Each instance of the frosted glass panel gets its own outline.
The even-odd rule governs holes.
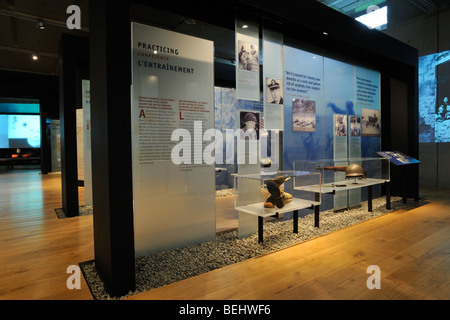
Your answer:
[[[205,163],[207,154],[203,153],[206,147],[215,141],[207,138],[208,129],[214,130],[214,105],[213,42],[141,24],[132,23],[133,50],[132,119],[133,191],[134,195],[135,247],[137,257],[156,252],[182,247],[215,239],[215,175],[214,164]]]

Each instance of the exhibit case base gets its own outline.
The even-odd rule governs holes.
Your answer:
[[[281,214],[289,212],[293,212],[293,232],[298,234],[298,214],[299,210],[306,209],[316,210],[320,206],[321,188],[321,178],[319,172],[295,171],[281,171],[277,172],[253,174],[234,174],[234,185],[235,207],[239,214],[245,216],[239,222],[239,228],[246,228],[245,224],[257,225],[258,237],[258,242],[263,243],[263,226],[264,218],[271,217],[277,217]],[[241,221],[247,221],[242,224]]]

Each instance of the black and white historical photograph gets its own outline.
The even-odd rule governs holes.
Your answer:
[[[350,116],[350,136],[353,137],[360,137],[361,135],[361,117],[357,116]]]
[[[362,109],[362,136],[366,136],[370,137],[379,136],[381,135],[381,112],[380,110],[368,109]]]
[[[283,84],[282,80],[277,79],[273,78],[267,78],[266,81],[266,99],[267,103],[272,104],[280,104],[280,105],[284,104],[283,95]]]
[[[239,40],[238,43],[238,68],[241,70],[246,70],[255,72],[259,72],[259,54],[258,45]]]
[[[259,140],[259,132],[260,120],[260,116],[258,112],[242,111],[240,113],[240,136],[241,140]]]
[[[293,117],[293,131],[310,132],[316,132],[316,103],[315,101],[299,99],[294,99],[292,103]]]
[[[347,136],[347,117],[346,115],[342,115],[336,114],[335,117],[335,135],[338,136]]]

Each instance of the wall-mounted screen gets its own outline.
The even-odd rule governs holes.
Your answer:
[[[22,115],[18,114],[8,115],[4,114],[0,116],[0,148],[40,148],[41,133],[40,126],[40,115]]]
[[[450,95],[450,50],[438,53],[420,57],[419,62],[419,142],[423,143],[430,142],[450,142],[450,105],[449,101]]]

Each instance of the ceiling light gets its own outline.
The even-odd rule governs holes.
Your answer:
[[[327,32],[323,32],[323,35],[327,36],[329,34]]]
[[[371,29],[383,29],[383,26],[386,26],[388,22],[388,7],[386,6],[376,10],[370,9],[369,8],[368,13],[363,15],[356,18],[355,19],[369,27]]]
[[[35,61],[37,61],[39,58],[37,54],[32,54],[32,59]]]
[[[189,18],[185,18],[184,21],[186,24],[192,25],[196,25],[197,23],[198,22],[194,19]]]
[[[42,19],[38,19],[38,28],[42,30],[46,29],[45,28],[45,24],[43,20]]]
[[[248,29],[249,26],[245,24],[242,26],[242,29]]]

